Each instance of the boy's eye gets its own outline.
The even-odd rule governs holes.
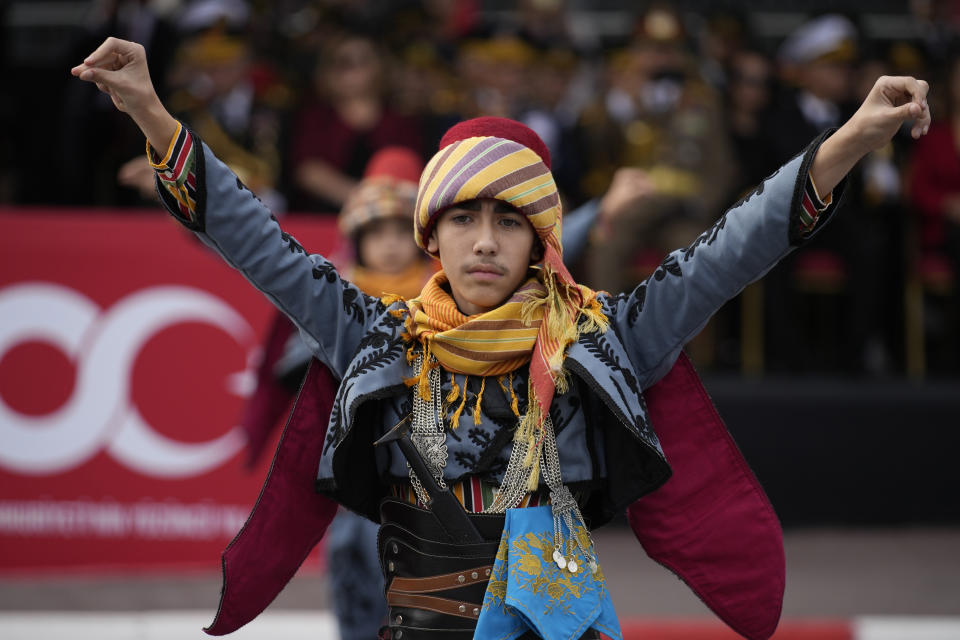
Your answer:
[[[457,224],[464,224],[469,222],[472,220],[472,216],[468,214],[459,214],[452,217],[451,221]]]
[[[519,226],[523,223],[515,217],[505,217],[500,219],[500,224],[502,225],[511,228]]]

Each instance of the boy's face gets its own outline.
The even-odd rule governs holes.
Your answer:
[[[471,315],[492,310],[507,300],[527,277],[527,271],[530,264],[540,259],[541,247],[533,228],[525,216],[505,203],[494,199],[478,199],[456,204],[441,214],[427,242],[427,250],[438,256],[450,284],[452,294],[462,314]]]
[[[420,248],[416,245],[411,229],[410,220],[398,218],[386,218],[374,221],[364,227],[358,242],[359,261],[367,269],[385,274],[394,275],[401,273],[412,265],[420,256]]]

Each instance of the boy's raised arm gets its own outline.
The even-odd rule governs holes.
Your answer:
[[[842,127],[831,134],[825,132],[804,151],[774,173],[736,204],[689,247],[672,252],[654,275],[629,294],[608,298],[608,310],[646,387],[667,373],[682,348],[724,303],[767,272],[790,251],[815,235],[832,215],[842,191],[842,181],[855,164],[868,153],[886,145],[903,124],[912,121],[911,130],[914,139],[926,134],[931,120],[926,98],[928,83],[911,77],[880,77],[858,110]]]
[[[369,323],[379,316],[378,300],[367,296],[350,283],[340,280],[332,264],[320,255],[307,253],[292,237],[282,231],[275,217],[201,141],[174,119],[159,100],[150,78],[143,46],[111,37],[71,72],[80,79],[91,82],[110,96],[116,107],[130,116],[147,138],[164,206],[256,287],[296,324],[309,347],[337,376],[342,376]]]

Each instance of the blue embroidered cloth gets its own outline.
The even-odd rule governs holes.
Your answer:
[[[602,571],[598,566],[596,573],[589,571],[587,559],[577,554],[578,570],[561,569],[553,559],[554,548],[554,521],[550,505],[540,507],[507,509],[504,529],[474,637],[483,640],[512,640],[530,629],[546,640],[578,640],[591,626],[615,640],[622,640],[622,635]],[[581,525],[572,534],[588,544],[589,536]]]

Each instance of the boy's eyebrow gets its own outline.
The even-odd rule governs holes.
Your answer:
[[[470,211],[480,211],[482,207],[482,201],[478,198],[473,198],[475,199],[466,200],[455,205],[454,208]],[[519,213],[518,209],[512,206],[508,203],[500,200],[494,200],[493,211],[495,213]]]
[[[480,211],[481,207],[481,201],[478,199],[471,199],[455,204],[454,208],[470,211]]]
[[[494,213],[520,213],[516,208],[505,202],[500,200],[496,200],[494,204]]]

